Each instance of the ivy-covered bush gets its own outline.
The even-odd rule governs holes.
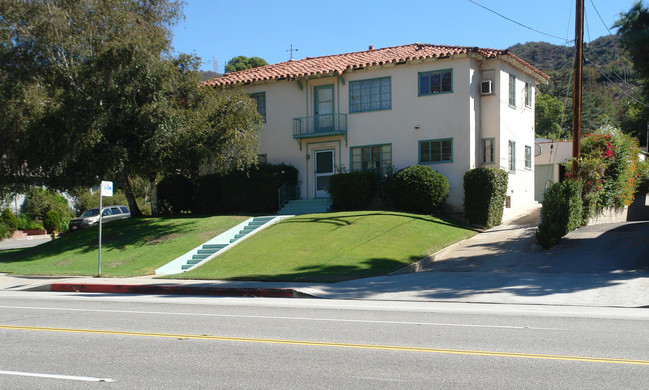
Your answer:
[[[639,161],[636,173],[637,179],[637,183],[636,194],[643,194],[649,192],[649,160]]]
[[[508,174],[505,170],[490,168],[475,168],[464,173],[464,187],[465,199],[464,204],[465,216],[470,223],[479,225],[489,228],[501,224],[505,203],[508,181]]]
[[[61,227],[61,218],[59,213],[55,210],[49,210],[45,215],[43,221],[43,225],[50,234],[61,230],[60,225]]]
[[[42,230],[44,229],[43,225],[42,220],[34,220],[30,218],[25,214],[21,214],[17,219],[17,228],[20,230]]]
[[[549,248],[553,246],[566,234],[584,224],[582,196],[583,184],[581,179],[570,179],[562,182],[553,184],[544,194],[543,205],[541,213],[541,223],[536,234],[537,242],[544,248]]]
[[[607,127],[586,135],[581,141],[581,157],[578,177],[583,181],[583,190],[582,197],[584,205],[586,219],[593,216],[596,212],[609,207],[620,208],[630,205],[633,201],[637,183],[637,177],[636,172],[639,161],[638,157],[639,151],[637,140],[629,135],[611,127]],[[566,164],[566,171],[571,172],[572,160]]]
[[[442,174],[427,166],[419,165],[415,165],[399,170],[395,175],[391,177],[388,185],[389,197],[395,207],[406,211],[429,214],[437,211],[444,202],[448,195],[449,191],[449,183],[447,178]]]
[[[191,212],[194,207],[194,183],[188,178],[182,175],[175,175],[166,177],[158,183],[157,188],[158,206],[161,214],[176,214],[186,212]]]
[[[332,203],[333,208],[339,210],[353,210],[366,209],[372,198],[376,193],[379,177],[376,173],[369,171],[355,171],[357,172],[339,173],[331,176],[328,190]]]

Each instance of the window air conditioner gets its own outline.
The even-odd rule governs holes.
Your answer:
[[[493,90],[493,81],[491,80],[486,80],[481,82],[481,94],[484,95],[489,95],[494,93]]]

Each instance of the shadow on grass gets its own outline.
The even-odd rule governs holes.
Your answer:
[[[159,242],[172,235],[188,234],[194,231],[198,221],[189,222],[184,220],[181,224],[173,223],[179,219],[184,219],[183,216],[151,218],[137,218],[110,222],[102,226],[102,248],[107,250],[116,249],[123,249],[130,246],[143,246]],[[99,230],[97,226],[63,234],[57,239],[34,247],[0,252],[0,263],[5,263],[35,261],[73,251],[77,253],[85,253],[97,251]],[[186,218],[198,219],[207,217],[187,216]]]
[[[384,275],[402,268],[408,265],[408,263],[392,259],[384,258],[372,258],[359,263],[356,265],[315,265],[302,267],[298,268],[293,272],[283,274],[267,275],[260,274],[254,275],[244,275],[226,279],[224,280],[247,281],[286,282],[306,282],[331,283],[350,280]],[[419,260],[419,258],[412,257],[411,262]]]
[[[331,224],[341,226],[348,226],[353,224],[352,219],[359,218],[377,216],[390,216],[414,220],[420,220],[425,222],[476,231],[481,231],[481,230],[467,224],[451,217],[443,216],[430,216],[413,214],[400,212],[386,211],[368,212],[360,211],[358,212],[342,212],[322,214],[313,214],[302,216],[296,216],[285,220],[280,223],[318,223]]]

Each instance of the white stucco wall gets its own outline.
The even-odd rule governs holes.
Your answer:
[[[266,154],[268,163],[288,163],[298,168],[302,199],[315,198],[313,157],[316,150],[333,149],[337,166],[350,170],[350,147],[389,144],[392,149],[392,164],[396,170],[419,163],[419,141],[451,138],[453,142],[453,162],[427,164],[449,178],[450,192],[447,203],[456,210],[462,209],[464,200],[463,179],[464,172],[481,164],[481,138],[497,138],[495,166],[507,169],[507,147],[509,139],[516,142],[516,172],[510,175],[510,188],[508,192],[512,197],[512,208],[533,202],[534,169],[524,169],[525,145],[534,147],[533,108],[524,107],[523,96],[524,81],[534,81],[511,66],[498,60],[480,61],[464,56],[452,59],[429,60],[401,65],[392,64],[345,72],[341,78],[334,76],[295,80],[282,80],[243,86],[248,93],[266,92],[266,120],[261,138],[260,154]],[[334,85],[334,112],[347,114],[348,142],[341,136],[302,139],[301,144],[292,138],[292,118],[313,115],[313,88],[322,85]],[[349,82],[377,78],[391,76],[392,109],[387,110],[349,114]],[[418,96],[418,72],[452,69],[452,93]],[[485,69],[493,70],[495,94],[490,96],[480,96],[480,82]],[[517,106],[514,110],[508,106],[508,72],[513,72],[517,77]]]

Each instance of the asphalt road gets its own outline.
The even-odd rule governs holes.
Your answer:
[[[630,309],[402,302],[237,298],[176,297],[18,292],[0,292],[0,388],[133,389],[158,388],[348,388],[466,388],[543,388],[646,388],[649,366],[649,310]]]

